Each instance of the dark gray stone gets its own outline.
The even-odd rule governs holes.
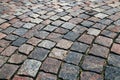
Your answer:
[[[120,80],[120,68],[115,67],[107,66],[105,72],[105,80]]]
[[[19,47],[20,46],[28,40],[25,38],[20,38],[22,37],[19,38],[12,43],[13,46],[15,46]]]
[[[59,77],[65,80],[77,80],[77,77],[79,73],[79,68],[80,67],[69,64],[66,63],[62,65],[59,75]]]
[[[46,58],[49,52],[50,51],[42,48],[37,48],[39,47],[35,48],[34,52],[33,50],[29,57],[35,59],[42,61]]]
[[[69,40],[74,41],[81,35],[79,34],[71,31],[67,33],[64,37],[64,38]]]
[[[86,27],[91,27],[94,23],[90,21],[83,21],[81,24]]]
[[[109,54],[108,60],[108,64],[118,67],[120,67],[120,56],[115,54]]]
[[[20,29],[16,29],[13,33],[20,36],[24,35],[28,30],[23,28],[18,28]]]
[[[18,36],[11,34],[9,35],[5,38],[12,41],[17,39],[18,37]]]
[[[72,45],[71,50],[72,50],[80,52],[86,52],[86,50],[90,47],[86,44],[85,44],[78,42],[76,42]]]
[[[65,61],[68,63],[71,63],[77,65],[78,65],[83,55],[83,54],[75,52],[69,52],[66,58],[65,57]]]
[[[41,31],[37,33],[36,32],[35,37],[36,37],[44,39],[45,38],[49,35],[49,33],[45,31]]]
[[[4,33],[9,34],[13,32],[16,28],[10,27],[9,27],[3,31]]]

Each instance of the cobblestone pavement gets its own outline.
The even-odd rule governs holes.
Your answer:
[[[120,80],[120,2],[117,0],[60,0],[56,2],[55,0],[0,0],[0,80],[58,80]]]

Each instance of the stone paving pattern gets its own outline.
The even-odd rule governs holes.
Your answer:
[[[120,80],[120,0],[57,0],[57,4],[55,0],[0,0],[0,80]]]

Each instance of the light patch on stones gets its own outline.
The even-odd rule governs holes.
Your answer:
[[[61,49],[55,48],[54,48],[51,52],[49,56],[52,57],[59,59],[64,59],[67,55],[67,51]]]
[[[107,15],[103,13],[99,13],[94,16],[102,19],[108,16],[109,15]]]
[[[50,49],[54,47],[56,43],[48,40],[45,40],[43,41],[37,46],[46,48]]]
[[[92,28],[88,29],[88,30],[87,34],[94,35],[94,36],[98,36],[100,34],[100,30]]]

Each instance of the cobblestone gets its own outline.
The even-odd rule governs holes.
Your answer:
[[[27,55],[31,53],[30,52],[33,50],[33,46],[27,44],[23,44],[23,45],[19,47],[19,51]]]
[[[11,78],[14,74],[18,68],[18,66],[17,65],[5,64],[0,70],[0,79],[11,79]]]
[[[69,52],[65,59],[65,60],[67,63],[71,63],[77,65],[80,63],[80,59],[81,60],[83,55],[81,53],[73,52]]]
[[[105,64],[105,60],[103,59],[91,56],[86,56],[84,61],[82,65],[82,68],[86,70],[94,71],[100,73],[102,72],[103,68],[103,67]]]
[[[58,73],[59,68],[61,63],[62,62],[55,59],[49,58],[47,58],[43,63],[41,67],[41,69],[47,72]]]
[[[11,46],[10,46],[6,48],[1,54],[6,56],[10,56],[16,51],[17,47]]]
[[[40,66],[41,66],[41,62],[35,60],[27,59],[23,64],[20,69],[19,68],[18,74],[26,75],[30,76],[35,77]]]
[[[50,79],[53,80],[57,80],[57,76],[52,74],[42,72],[41,71],[38,75],[36,80],[41,80],[39,79],[44,80]]]
[[[67,51],[65,50],[60,49],[56,48],[54,48],[51,52],[49,56],[52,57],[59,59],[61,59],[61,60],[65,58],[67,55]]]
[[[31,58],[43,61],[47,56],[49,52],[48,50],[42,48],[38,48],[38,47],[34,49],[29,56]]]
[[[119,66],[120,54],[120,0],[1,0],[0,3],[0,80],[120,80],[119,72],[120,64]]]
[[[81,79],[84,80],[91,80],[89,79],[96,80],[103,80],[103,77],[101,75],[91,72],[82,72],[81,75]]]
[[[59,74],[59,77],[63,79],[76,80],[79,73],[79,68],[80,67],[76,66],[70,64],[64,63],[62,66],[61,70]]]
[[[119,80],[120,78],[119,74],[120,76],[120,68],[115,67],[107,66],[105,72],[105,79],[112,80]]]
[[[109,49],[105,47],[95,44],[93,44],[93,46],[90,51],[89,53],[94,55],[99,56],[105,58],[107,58],[109,53]]]

